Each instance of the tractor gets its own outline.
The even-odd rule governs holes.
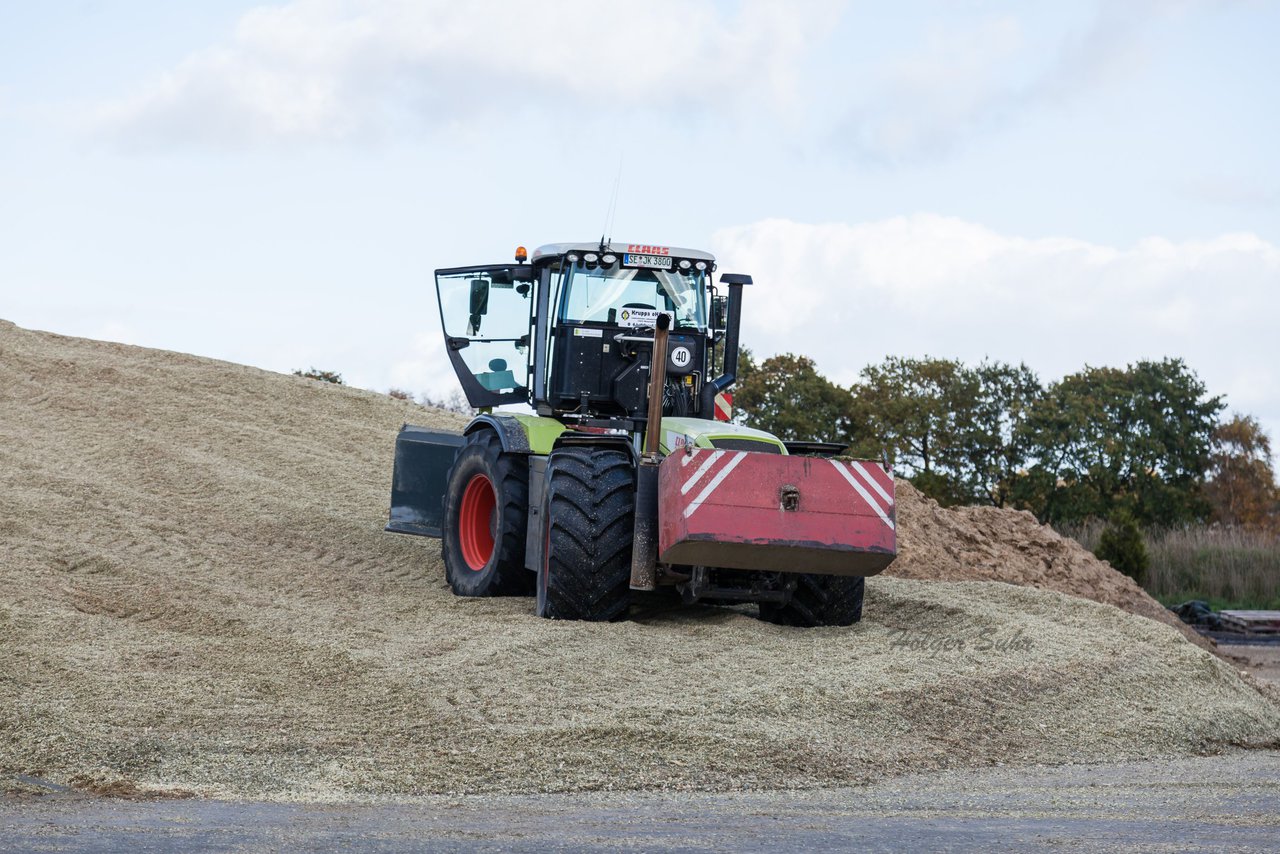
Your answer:
[[[708,252],[649,244],[568,243],[516,250],[514,263],[438,269],[434,272],[446,352],[470,405],[480,412],[459,435],[405,424],[396,440],[389,531],[440,538],[446,580],[457,596],[536,595],[536,614],[553,619],[608,621],[626,618],[635,591],[668,591],[688,603],[757,604],[761,620],[792,626],[850,625],[861,618],[865,578],[883,570],[896,556],[894,482],[886,464],[842,457],[845,445],[817,441],[787,441],[728,420],[728,393],[736,378],[743,293],[752,277],[724,272],[715,286],[716,259]]]

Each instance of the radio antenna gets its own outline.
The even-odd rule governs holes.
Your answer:
[[[619,192],[620,182],[623,166],[623,156],[620,152],[619,162],[611,199],[606,214],[606,218],[602,232],[600,244],[600,251],[605,251],[608,243],[612,241],[612,231]]]

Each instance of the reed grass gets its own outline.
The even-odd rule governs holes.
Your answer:
[[[1194,599],[1206,600],[1216,608],[1280,609],[1280,535],[1250,529],[1203,525],[1147,530],[1142,535],[1151,560],[1145,588],[1153,597],[1167,605]],[[1105,523],[1094,521],[1060,528],[1060,533],[1073,538],[1091,550],[1096,548]]]

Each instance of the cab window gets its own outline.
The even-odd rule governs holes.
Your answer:
[[[457,352],[474,378],[485,391],[498,393],[522,390],[527,386],[528,351],[532,285],[530,280],[521,278],[517,267],[438,271],[436,276],[442,322],[451,349]]]

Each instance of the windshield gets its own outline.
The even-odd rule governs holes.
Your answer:
[[[595,322],[626,326],[623,312],[629,309],[647,309],[674,313],[675,327],[705,328],[705,308],[703,296],[704,272],[693,270],[687,272],[616,267],[608,268],[588,268],[580,263],[568,267],[563,285],[565,291],[560,304],[559,320],[573,322]]]

